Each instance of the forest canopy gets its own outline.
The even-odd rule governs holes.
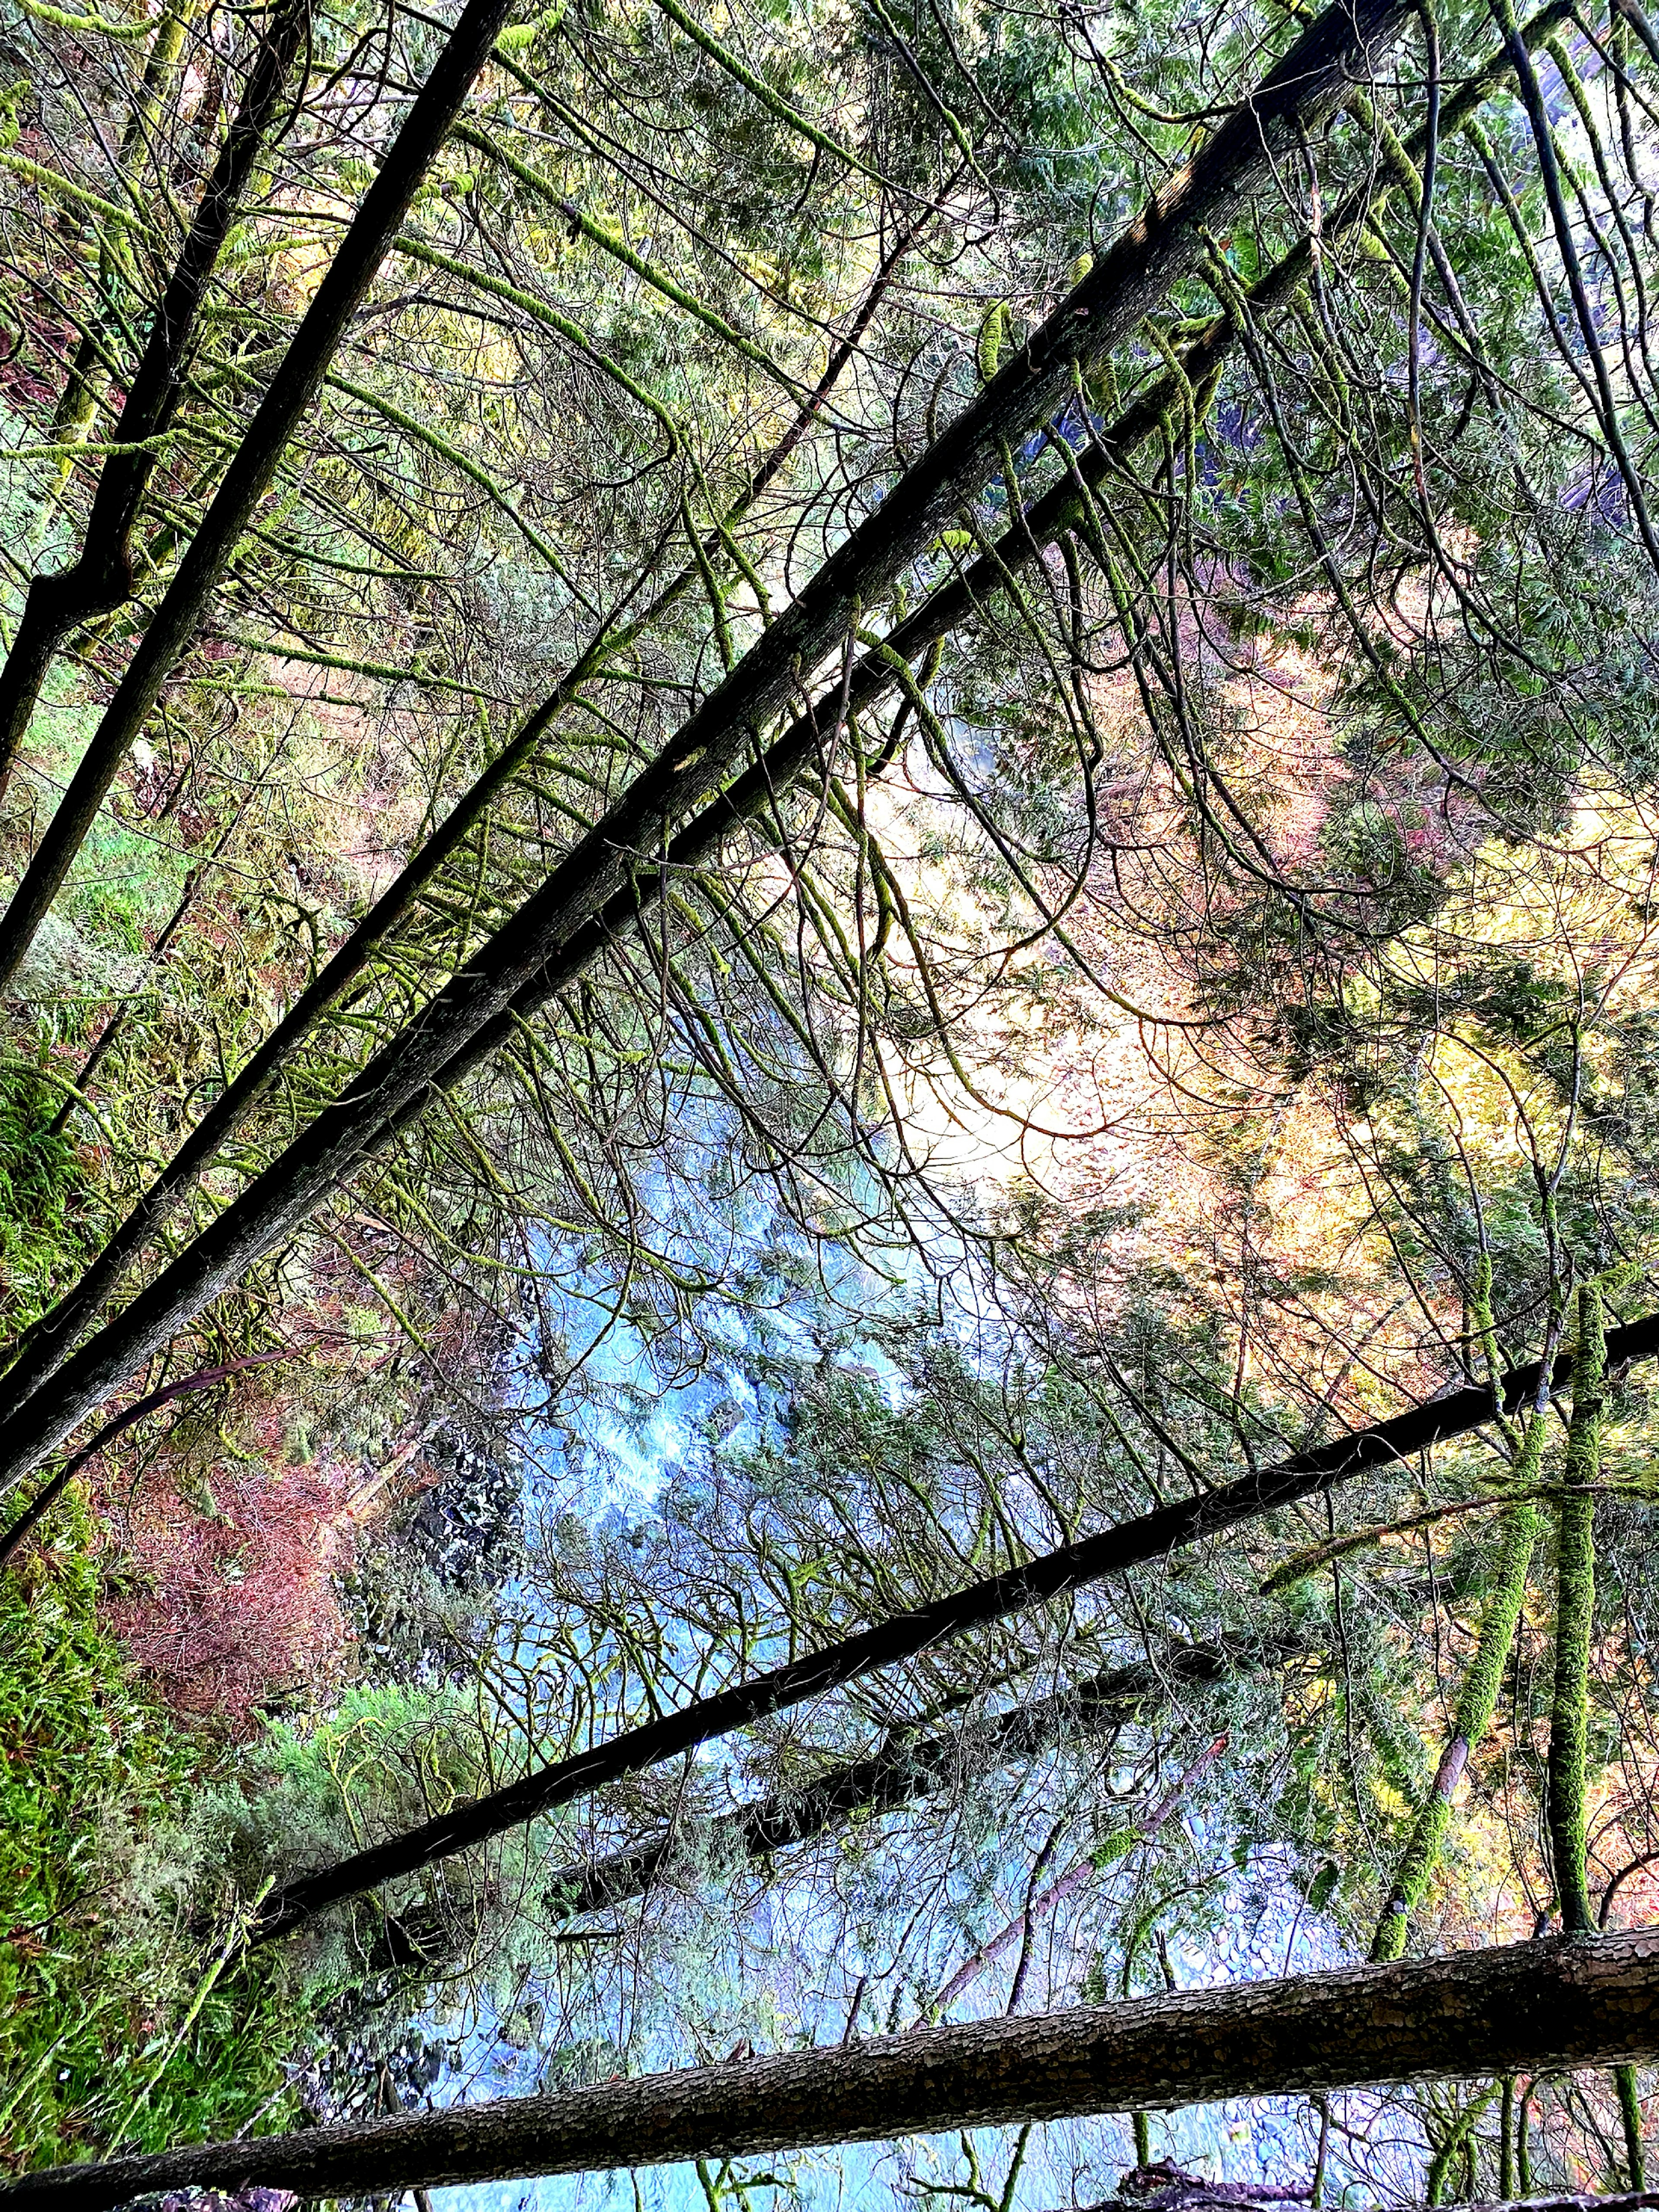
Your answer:
[[[0,0],[0,2206],[395,2202],[799,2208],[841,2201],[1024,2211],[1642,2202],[1659,2072],[1659,1753],[1652,1676],[1659,1315],[1659,34],[1636,0]]]

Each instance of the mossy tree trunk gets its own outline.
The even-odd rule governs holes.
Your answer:
[[[1563,1932],[1589,1936],[1595,1925],[1588,1890],[1585,1800],[1589,1704],[1589,1664],[1595,1601],[1594,1542],[1595,1487],[1600,1474],[1601,1433],[1606,1369],[1606,1341],[1599,1291],[1588,1285],[1578,1292],[1579,1328],[1571,1414],[1559,1516],[1553,1688],[1547,1777],[1547,1814],[1553,1865]]]
[[[1607,1358],[1604,1316],[1599,1290],[1593,1283],[1580,1290],[1573,1400],[1559,1515],[1554,1667],[1547,1784],[1547,1807],[1553,1866],[1563,1933],[1589,1938],[1597,1929],[1588,1887],[1586,1796],[1589,1718],[1589,1674],[1595,1598],[1594,1522],[1601,1468]],[[1638,2192],[1644,2187],[1645,2165],[1639,2092],[1634,2066],[1625,2065],[1614,2072],[1630,2187]]]
[[[1474,1653],[1458,1695],[1452,1732],[1443,1748],[1431,1789],[1419,1808],[1375,1932],[1370,1954],[1374,1962],[1398,1958],[1403,1954],[1413,1913],[1422,1901],[1440,1860],[1451,1826],[1453,1801],[1472,1751],[1482,1742],[1492,1723],[1525,1596],[1528,1568],[1543,1524],[1539,1507],[1531,1498],[1522,1498],[1507,1510],[1499,1524],[1497,1561]],[[1547,1431],[1547,1394],[1540,1389],[1528,1409],[1523,1430],[1517,1431],[1499,1414],[1499,1425],[1511,1448],[1513,1480],[1516,1489],[1530,1489],[1537,1480]],[[1492,1312],[1491,1259],[1483,1253],[1477,1268],[1470,1300],[1473,1332],[1496,1371],[1497,1352]]]

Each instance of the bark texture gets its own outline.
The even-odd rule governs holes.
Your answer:
[[[767,723],[787,711],[875,604],[1000,468],[1003,447],[1068,404],[1075,375],[1105,359],[1207,254],[1206,237],[1234,216],[1395,40],[1410,10],[1407,0],[1345,0],[1316,20],[1249,97],[1233,111],[970,405],[902,477],[605,816],[550,872],[546,883],[284,1152],[128,1308],[64,1364],[52,1389],[39,1391],[0,1431],[0,1483],[27,1472],[185,1322],[295,1229],[407,1112],[422,1110],[434,1085],[456,1080],[482,1056],[523,994],[538,1004],[566,973],[572,948],[618,898],[626,915],[639,908],[635,877],[659,872],[664,840],[755,754]],[[276,458],[246,441],[105,719],[126,747],[197,620]],[[14,921],[0,925],[0,984],[51,901],[44,878],[19,888]],[[114,771],[101,729],[84,768],[97,788],[88,811],[80,771],[58,811],[76,843]],[[492,40],[507,0],[471,0],[447,51],[472,52],[487,17]],[[443,122],[447,130],[476,70],[448,65]],[[321,378],[331,344],[305,385],[286,416],[285,438]],[[337,259],[307,317],[339,292]],[[55,818],[48,835],[60,878],[68,864]]]
[[[1659,2056],[1659,1933],[1644,1931],[1588,1940],[1564,1939],[1013,2019],[925,2030],[835,2050],[817,2050],[609,2083],[595,2088],[48,2170],[0,2187],[1,2212],[100,2212],[143,2194],[191,2187],[240,2190],[258,2184],[316,2197],[628,2167],[935,2131],[1183,2106],[1237,2097],[1326,2092],[1359,2085],[1635,2062]]]
[[[1427,1797],[1419,1810],[1376,1933],[1371,1954],[1375,1961],[1398,1958],[1403,1952],[1411,1914],[1420,1903],[1441,1856],[1452,1820],[1452,1801],[1472,1749],[1481,1743],[1490,1725],[1524,1600],[1528,1567],[1542,1523],[1538,1506],[1528,1498],[1510,1509],[1501,1522],[1498,1559],[1493,1588],[1484,1612],[1476,1650],[1459,1693],[1454,1734],[1444,1749]],[[1534,1416],[1534,1432],[1542,1437],[1541,1417]]]

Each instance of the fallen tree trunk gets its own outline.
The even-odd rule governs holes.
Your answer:
[[[873,2041],[611,2082],[597,2087],[48,2170],[0,2188],[0,2212],[94,2212],[162,2191],[276,2186],[310,2197],[370,2193],[763,2154],[802,2147],[1400,2081],[1597,2066],[1659,2057],[1659,1931],[1639,1931],[1587,1941],[1560,1938],[1454,1955],[905,2033]]]

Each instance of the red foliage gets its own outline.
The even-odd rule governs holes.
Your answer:
[[[207,1480],[216,1515],[185,1498],[163,1468],[151,1469],[135,1500],[118,1494],[109,1499],[126,1569],[107,1596],[103,1616],[130,1656],[174,1711],[220,1723],[234,1735],[252,1732],[256,1706],[276,1692],[301,1683],[318,1686],[339,1669],[347,1635],[331,1579],[350,1542],[340,1526],[349,1480],[345,1469],[325,1462],[290,1468],[231,1459],[214,1468]]]

